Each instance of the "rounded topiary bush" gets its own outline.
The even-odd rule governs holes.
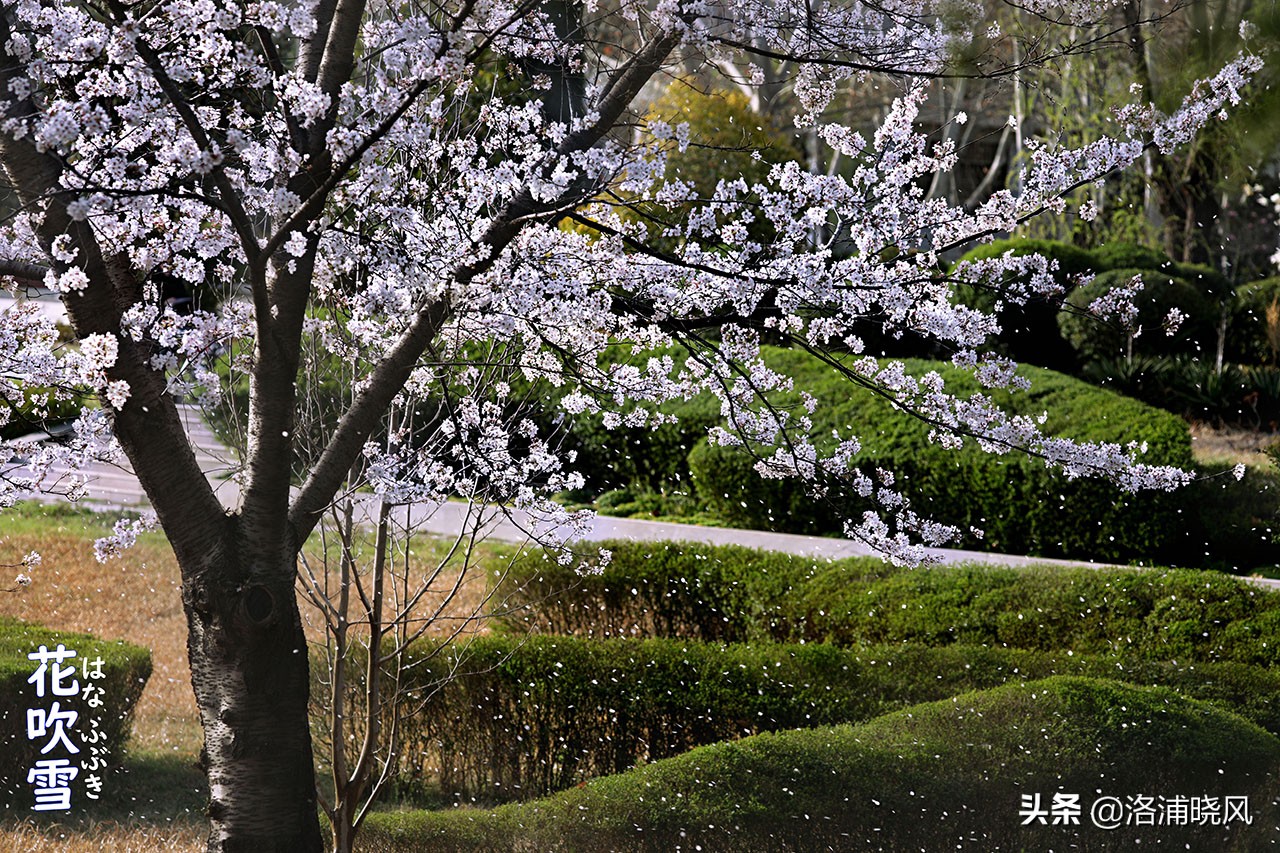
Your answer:
[[[1083,362],[1140,355],[1212,354],[1216,348],[1218,305],[1210,292],[1185,279],[1147,269],[1127,268],[1101,273],[1089,284],[1077,289],[1069,296],[1066,307],[1057,317],[1062,335]],[[1097,317],[1091,310],[1095,302],[1127,286],[1135,276],[1141,276],[1144,287],[1134,300],[1138,315],[1127,325],[1114,317]],[[1166,319],[1175,307],[1185,318],[1172,334],[1166,333]]]
[[[1072,370],[1076,363],[1074,352],[1061,336],[1056,319],[1062,301],[1078,284],[1080,277],[1095,271],[1096,263],[1091,252],[1068,243],[1048,240],[1015,238],[995,241],[973,248],[959,259],[952,272],[963,279],[956,284],[954,294],[957,302],[992,314],[1000,302],[1001,335],[991,343],[996,349],[1020,362],[1061,370]],[[964,263],[998,258],[1007,255],[1016,257],[1037,254],[1057,263],[1055,282],[1063,290],[1060,299],[1034,299],[1022,305],[1012,304],[999,292],[1000,286],[982,286],[964,280],[963,267]]]
[[[77,715],[76,722],[66,725],[67,738],[85,753],[90,749],[81,738],[92,736],[96,747],[105,750],[108,766],[117,766],[130,732],[133,710],[152,671],[150,653],[144,648],[121,642],[104,641],[92,635],[53,631],[42,626],[0,616],[0,806],[27,814],[33,804],[33,786],[27,782],[27,773],[37,760],[67,758],[77,765],[81,756],[70,756],[60,742],[50,753],[41,755],[42,741],[28,737],[28,711],[34,709],[50,712],[56,700],[60,711],[70,710]],[[27,656],[42,647],[54,652],[59,644],[77,653],[56,665],[71,668],[61,685],[68,688],[74,680],[81,691],[71,696],[54,696],[50,682],[44,697],[37,697],[35,686],[29,680],[40,665]],[[83,802],[83,778],[72,781],[73,802]],[[89,674],[101,671],[102,678],[89,678]],[[46,667],[46,679],[54,664]],[[94,663],[101,659],[101,669]],[[86,691],[91,684],[96,690]]]
[[[1172,263],[1171,259],[1161,250],[1133,243],[1120,241],[1111,241],[1094,248],[1091,252],[1095,270],[1102,272],[1120,269],[1162,270],[1168,268]]]
[[[1280,741],[1248,721],[1162,688],[1145,688],[1091,678],[1057,677],[967,694],[897,712],[860,725],[765,734],[706,747],[578,787],[546,799],[485,812],[467,809],[376,815],[366,825],[366,840],[389,850],[571,850],[575,851],[678,850],[1043,850],[1048,849],[1131,850],[1137,844],[1183,849],[1266,850],[1274,839],[1273,805]],[[1220,826],[1123,826],[1108,830],[1094,828],[1089,817],[1093,801],[1102,797],[1147,797],[1247,797],[1256,820]],[[1056,794],[1079,795],[1080,822],[1051,825],[1047,809]],[[1046,822],[1024,821],[1036,797],[1045,811]]]

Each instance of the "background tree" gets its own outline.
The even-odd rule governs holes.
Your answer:
[[[867,510],[845,527],[902,563],[955,532],[911,513],[887,473],[858,470],[856,436],[821,454],[810,440],[806,411],[771,408],[768,393],[789,383],[758,357],[762,330],[820,354],[849,377],[937,424],[938,441],[1033,453],[1070,475],[1103,474],[1132,489],[1184,483],[1182,472],[1143,464],[1122,447],[1055,440],[977,395],[955,400],[936,375],[907,377],[898,365],[860,358],[856,323],[868,314],[939,340],[988,387],[1017,382],[1008,362],[981,356],[992,318],[950,304],[956,279],[1008,282],[1014,300],[1053,285],[1042,257],[1004,258],[964,265],[948,280],[935,275],[937,253],[1017,227],[1075,187],[1133,162],[1148,144],[1169,151],[1238,97],[1257,60],[1235,59],[1168,117],[1138,105],[1121,114],[1116,136],[1078,150],[1038,148],[1017,185],[966,211],[924,196],[922,184],[956,162],[952,145],[933,145],[913,128],[927,89],[974,27],[945,3],[818,7],[771,3],[571,5],[478,0],[387,5],[362,1],[131,4],[110,0],[12,0],[0,16],[4,106],[0,160],[20,208],[5,230],[4,273],[39,278],[62,295],[79,343],[60,350],[47,322],[18,311],[0,320],[0,358],[6,378],[98,395],[66,446],[5,445],[7,499],[41,484],[55,461],[74,465],[123,450],[145,488],[181,566],[192,679],[205,736],[211,851],[321,850],[308,717],[309,666],[296,592],[299,554],[336,499],[365,487],[389,502],[438,505],[451,495],[529,511],[536,534],[563,539],[580,520],[548,498],[580,481],[548,432],[520,410],[550,384],[573,387],[558,400],[561,417],[603,411],[606,424],[658,424],[661,402],[711,391],[730,423],[710,436],[718,444],[750,443],[764,473],[862,497]],[[668,144],[685,145],[680,126],[641,123],[647,92],[673,68],[734,52],[792,63],[802,129],[853,164],[847,179],[781,162],[756,184],[726,174],[708,199],[663,176]],[[198,467],[175,406],[175,392],[207,396],[220,386],[215,355],[228,353],[227,378],[249,377],[240,501],[224,508]],[[353,368],[351,395],[297,488],[290,486],[298,452],[304,340],[312,336]],[[900,92],[871,138],[821,118],[842,79],[876,73]],[[683,209],[660,236],[597,200],[607,189]],[[223,297],[216,307],[181,315],[164,306],[161,275]],[[1030,7],[1031,13],[1088,26],[1097,3]],[[642,366],[603,357],[621,339],[654,353]],[[425,400],[431,416],[411,430],[388,418]],[[819,222],[849,239],[838,256],[813,231]],[[501,76],[520,80],[513,94],[492,83]],[[663,354],[676,343],[689,353],[678,363]],[[557,227],[567,217],[591,234]],[[996,61],[974,74],[1008,70]]]
[[[1159,243],[1174,261],[1209,265],[1240,283],[1263,274],[1256,266],[1264,254],[1243,235],[1238,233],[1238,208],[1248,208],[1240,194],[1274,163],[1278,132],[1271,118],[1277,108],[1274,60],[1269,58],[1267,67],[1261,72],[1268,84],[1260,86],[1249,108],[1212,125],[1195,142],[1175,153],[1149,152],[1138,180],[1148,199],[1144,212]],[[1113,91],[1132,82],[1142,87],[1143,96],[1167,108],[1196,79],[1250,40],[1256,45],[1273,45],[1280,31],[1274,9],[1232,0],[1206,0],[1179,6],[1156,28],[1148,18],[1150,5],[1134,0],[1121,6],[1128,49],[1120,54],[1126,65],[1104,70],[1100,90]]]

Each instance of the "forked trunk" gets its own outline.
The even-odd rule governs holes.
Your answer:
[[[188,579],[184,587],[184,602],[189,622],[188,648],[193,682],[206,742],[201,757],[210,787],[210,853],[315,853],[324,850],[318,820],[313,761],[308,720],[308,657],[293,585],[291,566],[272,573],[269,579],[238,572],[207,571]]]

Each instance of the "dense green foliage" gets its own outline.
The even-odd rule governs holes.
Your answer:
[[[1062,300],[1076,288],[1080,276],[1090,274],[1098,268],[1094,253],[1068,243],[1041,239],[1011,238],[983,244],[970,250],[959,259],[958,264],[1001,257],[1008,254],[1016,257],[1036,253],[1057,263],[1055,282],[1062,290],[1060,299],[1033,299],[1022,305],[1011,304],[990,288],[982,288],[967,282],[958,283],[954,294],[957,302],[989,312],[994,310],[998,301],[1005,303],[1000,314],[1002,333],[992,344],[996,349],[1020,362],[1061,370],[1072,370],[1076,363],[1075,353],[1059,334],[1057,320]]]
[[[1091,282],[1073,291],[1067,301],[1069,308],[1059,315],[1059,324],[1064,338],[1085,362],[1101,358],[1119,358],[1134,355],[1157,355],[1190,354],[1211,359],[1216,349],[1219,311],[1217,298],[1198,283],[1179,277],[1140,268],[1115,269],[1101,274]],[[1144,289],[1132,300],[1137,310],[1137,316],[1125,325],[1116,318],[1100,318],[1090,313],[1090,305],[1114,291],[1126,287],[1133,278],[1141,276]],[[1171,334],[1166,329],[1166,318],[1175,307],[1186,317]]]
[[[1124,241],[1108,241],[1089,251],[1092,261],[1092,269],[1097,272],[1121,269],[1166,270],[1172,262],[1166,253],[1159,249]]]
[[[678,755],[694,747],[762,732],[868,720],[890,711],[979,689],[1064,674],[1119,678],[1131,683],[1163,685],[1237,713],[1277,734],[1280,729],[1280,674],[1254,665],[1132,660],[1112,656],[964,645],[899,644],[842,648],[825,643],[728,645],[673,639],[588,639],[537,635],[487,637],[441,649],[428,644],[414,650],[408,688],[424,691],[443,683],[431,701],[431,712],[404,719],[401,738],[408,761],[402,764],[402,784],[420,790],[435,782],[446,800],[496,802],[533,798],[647,762]]]
[[[547,799],[486,812],[469,809],[375,815],[366,826],[366,840],[374,850],[459,851],[538,849],[543,851],[840,850],[1048,849],[1131,850],[1137,842],[1240,851],[1264,850],[1275,839],[1271,820],[1220,827],[1124,827],[1110,832],[1092,829],[1086,812],[1095,795],[1247,795],[1258,811],[1269,806],[1279,790],[1275,776],[1280,740],[1238,717],[1166,690],[1084,678],[1058,677],[963,695],[884,716],[866,724],[765,734],[702,748],[619,775],[595,780]],[[1022,793],[1079,792],[1086,815],[1080,826],[1019,826],[1018,807]]]
[[[1035,252],[1058,263],[1056,278],[1067,304],[1061,312],[1053,300],[1032,300],[1022,307],[1004,300],[1000,334],[989,345],[1019,362],[1054,367],[1192,420],[1275,430],[1280,423],[1280,372],[1274,370],[1280,350],[1280,278],[1253,282],[1234,289],[1222,272],[1208,266],[1172,261],[1163,251],[1124,241],[1108,242],[1090,250],[1053,240],[1003,239],[971,249],[961,260],[977,260]],[[1141,273],[1147,286],[1137,300],[1139,316],[1127,325],[1113,318],[1102,320],[1087,313],[1090,303]],[[962,303],[992,311],[1000,297],[994,290],[960,282],[955,297]],[[1175,334],[1169,336],[1163,328],[1170,309],[1176,307],[1187,316]],[[1079,285],[1080,277],[1096,276],[1090,284]]]
[[[1280,357],[1280,276],[1244,284],[1236,289],[1230,328],[1227,340],[1227,356],[1233,360],[1251,364],[1260,364],[1276,366]]]
[[[82,407],[80,401],[55,399],[50,389],[23,387],[23,402],[16,405],[0,398],[0,405],[8,408],[7,421],[0,426],[0,439],[9,440],[73,421],[79,416]]]
[[[78,722],[67,733],[74,740],[81,734],[95,730],[101,735],[109,757],[108,765],[119,760],[130,730],[130,712],[138,700],[151,673],[151,658],[146,649],[121,642],[108,642],[89,635],[52,631],[41,626],[0,617],[0,806],[25,812],[30,810],[33,790],[26,777],[28,769],[40,758],[41,741],[27,738],[27,710],[35,708],[50,709],[53,701],[59,702],[59,710],[70,709],[78,714]],[[75,665],[82,689],[89,683],[80,673],[81,661],[101,658],[104,678],[92,682],[102,690],[102,706],[95,709],[89,706],[85,696],[55,697],[48,693],[43,699],[35,697],[35,685],[28,682],[38,665],[26,657],[43,645],[53,650],[60,643],[78,653],[64,665]]]
[[[767,118],[754,111],[747,96],[736,90],[702,90],[691,84],[677,84],[666,88],[650,107],[645,119],[647,123],[664,122],[673,129],[686,123],[691,142],[683,148],[673,142],[669,146],[664,181],[686,181],[701,198],[711,198],[721,180],[728,176],[739,177],[750,187],[765,183],[773,165],[802,159],[802,153],[796,146],[793,135],[774,128]],[[629,205],[621,211],[623,216],[648,226],[651,236],[659,246],[669,245],[662,235],[665,228],[682,222],[696,207],[692,202],[674,206],[629,198]],[[772,226],[763,217],[750,224],[748,230],[754,239],[770,240],[774,237]]]
[[[970,444],[960,451],[947,450],[929,441],[931,426],[802,352],[773,349],[766,352],[770,365],[795,378],[795,384],[818,398],[813,433],[819,446],[830,445],[832,429],[860,438],[864,448],[855,461],[864,471],[890,470],[919,512],[964,531],[983,530],[982,540],[968,534],[963,544],[997,551],[1118,561],[1186,553],[1185,536],[1199,537],[1202,528],[1184,517],[1185,496],[1164,494],[1125,495],[1105,482],[1088,479],[1070,481],[1046,469],[1042,461],[1019,454],[991,455]],[[990,396],[1007,411],[1035,417],[1045,414],[1044,429],[1050,434],[1085,441],[1146,445],[1145,462],[1186,467],[1191,465],[1190,440],[1185,422],[1168,413],[1046,369],[1022,366],[1019,373],[1032,382],[1028,392],[997,391]],[[821,502],[808,497],[804,484],[791,480],[762,480],[755,472],[753,458],[739,450],[711,446],[703,440],[687,459],[699,498],[716,514],[733,525],[802,533],[836,533],[843,518],[867,508],[841,499]],[[965,396],[981,390],[970,373],[945,363],[907,360],[906,371],[916,376],[936,370],[956,394]],[[787,394],[778,396],[781,406],[795,403]]]
[[[723,546],[613,542],[611,562],[599,574],[583,575],[536,555],[516,564],[502,580],[498,594],[513,613],[508,619],[518,632],[529,630],[594,637],[657,636],[727,642],[830,642],[840,645],[915,643],[936,646],[957,643],[1117,656],[1127,660],[1238,663],[1270,667],[1280,663],[1280,595],[1234,577],[1205,571],[1045,566],[1018,568],[969,565],[897,570],[872,557],[825,562],[786,554]]]

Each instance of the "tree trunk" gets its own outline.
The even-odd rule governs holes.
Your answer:
[[[235,565],[184,573],[183,600],[189,623],[188,646],[193,685],[206,737],[201,757],[210,785],[208,850],[212,853],[306,853],[322,851],[308,715],[309,679],[307,648],[295,595],[293,558],[246,559],[242,555]],[[248,571],[242,567],[259,565],[268,559],[278,566],[276,572]]]

